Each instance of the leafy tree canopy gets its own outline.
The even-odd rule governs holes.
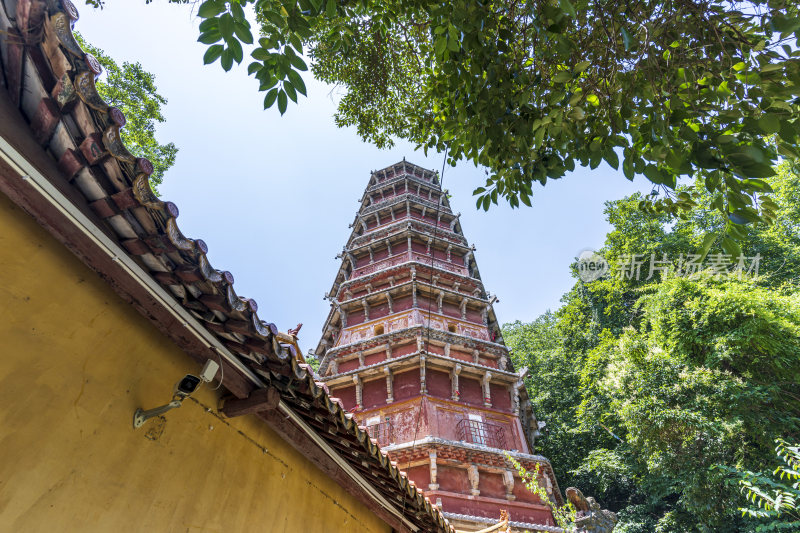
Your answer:
[[[796,531],[800,529],[800,513],[797,508],[800,503],[800,446],[791,446],[782,439],[777,439],[776,452],[782,463],[774,472],[774,477],[769,477],[759,472],[744,471],[739,482],[748,500],[757,506],[741,508],[743,515],[770,520],[758,526],[757,532],[786,531]]]
[[[96,57],[104,69],[106,75],[97,82],[97,89],[106,102],[119,108],[124,114],[127,121],[125,127],[120,130],[121,137],[127,148],[136,156],[147,158],[153,165],[154,171],[150,178],[151,185],[157,193],[157,186],[162,183],[165,172],[174,164],[178,149],[173,142],[161,144],[156,137],[156,124],[165,122],[161,107],[167,103],[167,99],[160,95],[155,84],[155,76],[145,70],[139,61],[135,63],[123,62],[122,67],[102,50],[87,43],[80,34],[76,33],[76,37],[82,48]]]
[[[248,71],[258,80],[266,108],[276,104],[282,114],[306,89],[300,72],[307,70],[302,54],[311,56],[314,76],[344,89],[335,120],[340,125],[353,125],[364,138],[384,147],[397,137],[448,153],[451,164],[465,158],[492,171],[485,184],[475,190],[478,206],[486,209],[504,197],[512,206],[531,205],[532,184],[562,177],[578,165],[596,168],[603,160],[630,179],[639,173],[664,190],[675,190],[680,176],[700,176],[700,183],[678,195],[647,199],[655,210],[677,216],[698,205],[702,190],[721,195],[714,207],[726,217],[723,229],[735,239],[743,239],[741,225],[775,218],[775,205],[769,198],[772,165],[781,157],[798,157],[800,94],[800,11],[792,0],[705,1],[639,0],[571,0],[414,2],[359,0],[206,0],[197,11],[203,20],[199,40],[208,45],[205,62],[219,61],[226,71],[244,59],[243,45],[254,44]],[[262,37],[256,43],[243,7],[253,4]]]
[[[699,275],[691,279],[649,274],[644,267],[638,280],[618,275],[623,256],[674,257],[695,252],[706,234],[727,223],[720,213],[695,207],[683,219],[671,223],[665,213],[649,213],[639,209],[640,194],[607,204],[606,214],[612,227],[600,252],[609,261],[613,275],[590,282],[578,282],[562,299],[564,305],[555,313],[547,313],[530,324],[515,323],[504,326],[504,336],[516,365],[531,368],[527,386],[537,415],[548,423],[537,445],[540,452],[551,459],[561,485],[576,485],[619,514],[621,533],[671,532],[754,531],[763,524],[758,514],[737,512],[745,503],[731,471],[765,472],[775,468],[771,440],[780,435],[794,443],[800,440],[800,311],[797,289],[800,264],[800,178],[783,164],[772,180],[777,208],[775,224],[746,236],[740,246],[747,256],[762,255],[760,275],[755,278]],[[762,475],[756,480],[761,487],[772,488]],[[706,205],[715,197],[704,192]]]

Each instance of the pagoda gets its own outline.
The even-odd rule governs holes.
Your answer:
[[[327,298],[331,306],[316,353],[320,379],[418,487],[434,502],[457,529],[475,531],[497,522],[501,510],[508,511],[513,531],[558,531],[550,508],[526,488],[506,456],[511,455],[531,473],[539,464],[540,482],[557,504],[563,503],[551,466],[544,457],[531,453],[539,429],[523,383],[527,370],[513,368],[493,308],[496,298],[484,290],[473,252],[463,234],[458,214],[453,214],[437,173],[404,161],[372,173],[349,237],[340,257],[341,265]]]

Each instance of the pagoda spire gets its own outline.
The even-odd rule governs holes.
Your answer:
[[[437,172],[403,161],[372,173],[342,253],[334,282],[326,297],[332,304],[315,354],[321,361],[319,375],[332,392],[390,455],[460,529],[478,530],[495,521],[501,509],[508,510],[513,530],[556,531],[552,510],[526,489],[505,456],[509,454],[531,471],[539,464],[541,478],[553,501],[562,501],[549,461],[531,452],[539,429],[523,384],[527,369],[514,370],[492,305],[498,300],[484,289],[472,248],[463,234],[459,214],[454,214]]]

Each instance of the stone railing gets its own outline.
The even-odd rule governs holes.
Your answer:
[[[392,221],[372,229],[366,234],[353,237],[348,246],[351,248],[361,247],[371,242],[377,241],[406,232],[409,220],[413,229],[422,233],[432,235],[434,231],[434,224],[415,218],[404,218]],[[467,243],[466,239],[461,235],[455,232],[451,231],[449,225],[445,228],[441,224],[436,232],[438,238],[466,247]],[[397,228],[392,228],[392,226],[397,226]]]
[[[402,183],[404,179],[408,179],[410,184],[412,182],[417,183],[423,186],[436,188],[440,191],[440,187],[438,184],[434,184],[431,180],[413,173],[405,172],[399,172],[367,188],[367,193],[369,193],[380,190],[380,189],[389,187],[393,184]]]
[[[441,209],[442,214],[452,214],[447,207],[439,206],[435,201],[416,195],[413,191],[405,192],[405,191],[380,200],[374,201],[361,211],[362,217],[366,217],[374,212],[389,206],[401,203],[405,203],[406,200],[416,204],[423,205],[434,210]]]
[[[467,267],[458,265],[437,259],[433,259],[433,265],[436,267],[463,275],[468,275]],[[425,264],[431,265],[431,256],[420,252],[412,252],[412,260]]]
[[[414,315],[414,310],[401,315],[396,315],[373,321],[350,328],[345,328],[341,333],[335,345],[339,346],[367,340],[375,336],[375,330],[376,326],[383,326],[383,333],[388,333],[411,327],[417,324],[416,320],[418,320]]]
[[[399,315],[394,315],[355,326],[344,328],[336,342],[337,347],[370,339],[376,336],[375,331],[376,326],[382,326],[384,334],[419,325],[446,332],[450,331],[449,326],[454,325],[456,330],[451,332],[466,337],[491,342],[487,328],[484,326],[445,316],[434,313],[428,313],[419,309],[415,309]]]
[[[411,252],[406,251],[400,254],[394,255],[354,269],[350,279],[367,275],[404,263],[414,261],[427,265],[431,265],[431,256],[425,253],[413,251]],[[433,266],[468,277],[468,271],[465,266],[457,265],[437,259],[433,259]]]
[[[357,268],[353,272],[350,279],[370,274],[397,265],[411,261],[409,253],[407,251],[400,254],[391,256]]]

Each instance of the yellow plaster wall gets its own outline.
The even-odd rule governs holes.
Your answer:
[[[225,421],[216,415],[217,395],[205,386],[181,407],[168,413],[163,428],[154,420],[138,430],[132,429],[132,414],[137,407],[151,408],[169,400],[173,384],[184,374],[200,368],[30,218],[0,193],[0,532],[261,532],[387,532],[391,529],[260,422],[248,416]]]

